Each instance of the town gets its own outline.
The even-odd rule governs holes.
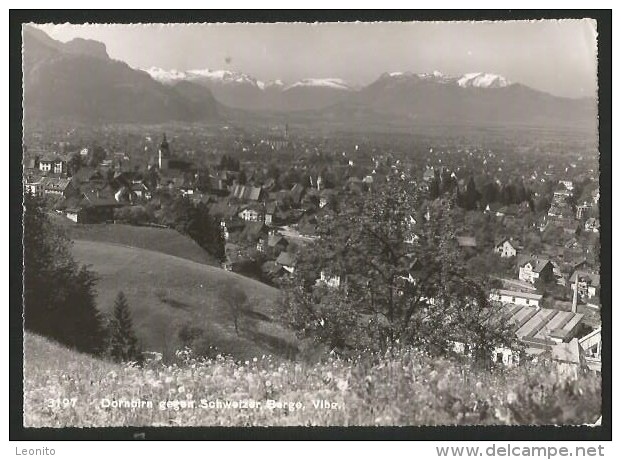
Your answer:
[[[363,196],[401,170],[411,176],[423,200],[419,209],[412,210],[411,220],[424,219],[429,203],[452,203],[451,216],[460,231],[456,238],[468,270],[490,277],[489,300],[504,309],[528,355],[534,358],[546,350],[567,366],[601,369],[601,321],[600,317],[598,152],[577,138],[562,143],[554,134],[538,133],[533,142],[519,142],[506,133],[496,132],[480,141],[475,135],[434,136],[411,134],[379,134],[323,136],[281,123],[267,129],[167,127],[159,128],[116,127],[103,129],[79,128],[31,133],[24,146],[24,184],[26,193],[43,198],[49,211],[66,219],[65,225],[86,226],[130,225],[175,228],[174,207],[195,205],[216,224],[194,239],[216,258],[221,267],[278,288],[294,275],[300,250],[318,238],[317,223],[347,205],[346,196]],[[348,275],[323,266],[317,282],[337,289]],[[498,348],[492,359],[510,366],[520,361],[509,349]],[[455,349],[464,353],[468,345],[455,343]]]

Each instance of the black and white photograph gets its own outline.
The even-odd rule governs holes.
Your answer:
[[[611,247],[602,247],[600,218],[610,218],[599,197],[601,149],[598,107],[598,19],[579,15],[571,18],[491,20],[209,21],[25,21],[21,24],[23,245],[23,422],[24,429],[271,427],[487,427],[510,426],[601,427],[605,408],[602,386],[611,303],[609,266],[600,268]]]

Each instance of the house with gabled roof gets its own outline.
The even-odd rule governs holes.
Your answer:
[[[296,259],[295,255],[291,253],[283,251],[279,255],[276,261],[277,264],[283,267],[288,273],[292,273],[295,271]]]
[[[45,172],[57,174],[67,174],[67,159],[55,154],[46,154],[38,159],[38,166],[40,171]]]
[[[290,195],[295,205],[299,206],[306,191],[306,188],[301,184],[297,183],[295,184],[294,184],[290,191]]]
[[[517,245],[513,243],[510,238],[502,238],[496,242],[494,248],[494,252],[500,255],[501,258],[509,258],[517,256]]]
[[[256,187],[249,185],[241,185],[237,184],[233,186],[232,192],[232,196],[237,199],[243,201],[261,201],[264,197],[265,194],[262,187]]]
[[[264,213],[263,209],[261,205],[250,205],[248,206],[244,206],[242,210],[238,213],[238,217],[245,221],[254,222],[264,222]]]
[[[67,198],[75,195],[78,193],[76,189],[72,184],[71,179],[66,178],[50,177],[42,177],[40,183],[44,195],[50,195],[61,196]]]
[[[275,202],[270,202],[266,204],[264,221],[266,225],[272,225],[274,222],[274,217],[277,210],[277,203]]]
[[[526,255],[518,259],[519,274],[518,279],[534,284],[537,280],[548,281],[554,280],[554,267],[549,259],[536,256]]]
[[[268,249],[276,254],[286,250],[289,244],[286,238],[283,237],[283,236],[272,231],[270,231],[268,237],[268,241],[267,243]]]
[[[253,245],[257,245],[261,239],[263,241],[261,245],[263,249],[259,249],[262,253],[264,250],[264,244],[267,239],[268,232],[266,226],[261,222],[246,222],[243,229],[240,234],[239,239],[240,243],[243,241],[247,242]]]
[[[59,208],[64,211],[66,217],[77,223],[102,223],[114,220],[114,209],[122,207],[123,203],[118,203],[113,196],[99,190],[83,192],[80,196],[76,196],[65,199]]]

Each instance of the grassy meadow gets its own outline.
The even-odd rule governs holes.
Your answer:
[[[275,303],[278,297],[278,290],[261,283],[225,270],[182,258],[144,249],[97,241],[77,240],[73,241],[72,253],[78,262],[89,265],[98,276],[96,301],[99,309],[104,312],[111,312],[118,290],[126,294],[132,315],[135,330],[144,350],[160,352],[170,357],[180,346],[177,333],[185,325],[203,329],[209,342],[221,352],[241,358],[247,358],[265,354],[277,354],[292,357],[296,352],[295,336],[273,320],[277,315]],[[239,335],[235,331],[230,309],[222,298],[227,286],[242,290],[248,298],[248,311],[241,317]]]
[[[150,250],[187,259],[196,262],[214,266],[220,266],[217,260],[190,238],[177,232],[173,229],[142,226],[134,226],[126,224],[76,224],[62,216],[52,213],[50,217],[54,223],[63,228],[67,233],[68,237],[74,240],[102,242]]]
[[[384,356],[363,356],[350,360],[342,360],[328,355],[322,362],[312,365],[263,356],[243,361],[218,356],[209,360],[198,360],[181,352],[176,363],[166,365],[159,362],[148,363],[141,367],[111,363],[69,350],[42,337],[25,334],[24,425],[28,427],[179,426],[372,426],[437,425],[528,425],[593,423],[601,416],[601,390],[599,377],[592,373],[567,380],[559,377],[556,366],[519,367],[514,369],[489,371],[442,359],[432,359],[414,350],[391,353]]]

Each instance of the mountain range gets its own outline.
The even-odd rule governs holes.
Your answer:
[[[449,76],[436,71],[429,73],[397,72],[384,73],[371,84],[360,87],[338,78],[308,78],[289,83],[278,80],[264,82],[242,72],[203,69],[186,71],[164,70],[159,68],[135,69],[123,62],[110,58],[103,43],[77,38],[65,43],[54,40],[42,31],[30,26],[23,27],[24,114],[26,119],[60,118],[94,123],[103,122],[124,122],[209,121],[226,119],[233,109],[244,111],[256,117],[269,113],[286,113],[287,117],[324,122],[388,124],[459,124],[481,126],[511,124],[530,125],[540,127],[596,127],[597,104],[595,100],[562,98],[508,80],[502,76],[483,72]]]
[[[153,67],[144,70],[156,80],[168,85],[174,85],[183,81],[195,83],[209,89],[217,100],[228,107],[239,109],[257,111],[287,111],[320,109],[328,106],[341,99],[355,88],[343,80],[336,78],[308,78],[287,85],[281,80],[275,80],[264,82],[244,73],[227,70],[218,70],[202,69],[185,71],[169,70]]]

